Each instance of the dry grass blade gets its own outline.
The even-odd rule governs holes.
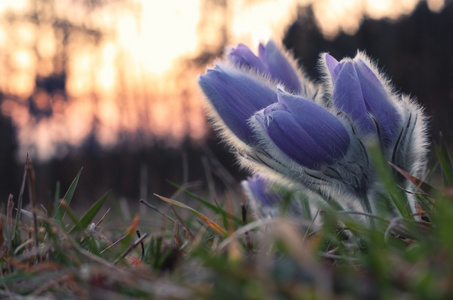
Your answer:
[[[109,212],[110,212],[110,208],[107,209],[107,210],[97,223],[94,225],[97,227],[102,223]]]
[[[139,217],[137,214],[132,221],[131,225],[126,229],[126,233],[130,236],[132,237],[136,232],[138,227]]]
[[[189,210],[195,214],[210,228],[215,232],[221,236],[224,237],[228,236],[227,235],[227,231],[219,225],[201,213],[194,209],[180,202],[155,194],[154,193],[155,196],[164,201],[172,204]]]
[[[110,249],[119,243],[127,237],[130,235],[128,234],[126,234],[120,238],[116,241],[100,252],[100,254],[102,254]]]
[[[262,228],[269,225],[274,225],[284,219],[273,218],[275,219],[259,219],[237,229],[234,233],[237,237],[244,237],[246,232],[249,232],[253,230],[258,228]],[[312,226],[312,222],[304,219],[292,219],[288,218],[285,222],[293,224],[296,227],[301,227],[308,228]],[[227,246],[231,242],[232,238],[228,237],[220,243],[218,249],[221,250]]]
[[[419,196],[429,197],[432,198],[432,196],[430,194],[426,193],[414,192],[406,189],[401,186],[398,185],[399,188],[405,192],[405,193],[414,195]]]
[[[120,257],[115,260],[112,264],[116,264],[123,258],[127,255],[145,239],[148,235],[146,232],[143,236],[142,236],[137,240],[122,253]]]
[[[35,190],[35,173],[30,159],[27,160],[27,165],[26,169],[27,169],[28,184],[29,196],[32,207],[33,221],[33,235],[35,240],[36,246],[37,248],[39,243],[38,234],[38,222],[36,213],[37,211],[36,195]],[[37,256],[38,262],[39,260],[39,256]]]
[[[53,228],[58,235],[63,239],[68,242],[72,250],[76,251],[79,254],[83,256],[92,262],[96,263],[104,267],[115,270],[117,272],[122,271],[116,267],[106,260],[96,255],[85,249],[67,232],[53,219],[46,216],[41,216],[41,220],[46,223]],[[69,255],[68,258],[72,258]]]
[[[28,152],[27,154],[26,161],[24,167],[24,172],[23,174],[21,186],[18,199],[18,203],[17,207],[18,211],[16,215],[16,225],[19,224],[19,223],[21,219],[21,212],[23,201],[23,196],[25,189],[25,184],[27,179],[28,169],[28,160],[29,162]],[[14,231],[14,236],[16,233],[14,229]]]
[[[435,190],[436,189],[429,184],[408,173],[390,162],[388,162],[395,170],[411,182],[419,189],[429,194],[432,194]]]
[[[7,226],[6,231],[8,242],[8,248],[10,253],[14,252],[13,251],[12,247],[13,231],[14,226],[13,221],[13,211],[14,207],[13,196],[11,193],[8,198],[7,208],[6,223]]]
[[[176,223],[178,222],[166,214],[162,212],[156,207],[149,203],[144,200],[140,200],[140,204],[141,203],[147,206],[160,214],[170,220],[174,223]]]
[[[190,237],[192,240],[194,237],[194,235],[193,234],[185,224],[184,222],[177,212],[174,208],[173,205],[171,208],[179,222],[178,221],[178,225],[181,225]]]
[[[179,249],[183,243],[182,240],[179,230],[179,224],[177,223],[174,224],[173,235],[173,240],[177,246]]]
[[[259,220],[249,223],[246,225],[240,228],[234,232],[234,237],[229,237],[222,241],[218,247],[219,250],[221,250],[230,244],[235,237],[239,237],[252,230],[268,225],[274,224],[277,220],[278,219],[259,219]]]

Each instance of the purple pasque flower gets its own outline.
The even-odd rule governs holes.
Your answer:
[[[252,209],[253,213],[257,214],[258,217],[271,218],[276,216],[279,214],[280,208],[284,200],[281,196],[271,190],[270,181],[256,174],[250,177],[249,177],[241,182],[241,185],[245,195]]]
[[[422,109],[406,95],[399,95],[394,93],[388,79],[379,72],[377,68],[364,53],[358,52],[354,59],[345,58],[338,62],[337,60],[328,54],[322,54],[320,63],[327,78],[325,84],[331,96],[328,100],[338,111],[347,115],[350,120],[356,138],[364,143],[369,139],[376,138],[387,160],[415,176],[420,176],[426,161],[427,147],[427,121]]]
[[[259,57],[254,54],[250,48],[243,44],[238,44],[236,47],[231,49],[227,56],[228,61],[241,67],[244,67],[255,70],[259,73],[268,75],[270,74],[268,65]]]
[[[257,111],[275,102],[277,97],[276,91],[264,79],[250,73],[229,66],[217,65],[212,69],[208,69],[206,74],[199,76],[199,84],[202,90],[208,99],[212,107],[211,116],[226,126],[220,125],[223,130],[231,131],[242,143],[249,144],[253,144],[255,139],[251,129],[247,123],[248,119]]]
[[[246,189],[248,198],[252,198],[257,202],[258,202],[260,206],[271,207],[275,207],[278,203],[282,201],[281,197],[278,196],[270,190],[269,181],[255,174],[251,177],[248,177],[246,181],[243,181],[242,186]]]
[[[322,55],[320,63],[326,80],[316,87],[296,69],[294,61],[272,41],[259,47],[259,52],[257,56],[246,46],[241,44],[229,52],[226,59],[199,77],[199,83],[208,101],[209,113],[227,143],[231,145],[243,167],[262,177],[294,186],[304,187],[321,195],[326,195],[336,199],[346,209],[372,211],[379,187],[377,183],[366,145],[369,140],[377,140],[387,160],[415,176],[420,176],[426,157],[426,119],[421,109],[407,97],[394,94],[387,81],[364,54],[358,53],[355,58],[338,61],[328,54]],[[404,178],[400,178],[400,183],[405,184]],[[266,201],[258,201],[264,205]]]
[[[297,193],[294,191],[289,191],[274,184],[267,179],[256,174],[253,175],[240,183],[244,192],[252,207],[252,211],[262,217],[273,217],[278,215],[281,211],[283,206],[285,206],[289,213],[296,216],[300,216],[302,213],[307,216],[311,217],[310,207],[306,207],[306,211],[303,211],[302,206],[300,201],[294,201],[297,197]]]
[[[339,62],[329,54],[325,54],[325,60],[328,72],[333,84],[333,103],[337,109],[347,114],[353,121],[360,133],[364,135],[376,135],[383,147],[388,147],[398,138],[398,129],[401,125],[402,117],[398,110],[398,101],[392,98],[395,97],[375,68],[363,54],[359,53],[354,59],[345,58]]]
[[[342,159],[349,149],[350,141],[348,132],[341,122],[327,110],[311,101],[298,96],[291,95],[280,90],[278,93],[278,102],[269,106],[254,116],[264,129],[272,142],[293,160],[305,167],[314,170],[318,170],[325,166],[333,163]]]
[[[254,113],[277,101],[277,86],[299,93],[310,95],[316,94],[317,91],[309,80],[304,79],[303,75],[294,67],[295,63],[288,54],[284,53],[273,41],[269,41],[265,46],[261,44],[259,48],[259,56],[255,55],[246,45],[240,44],[229,52],[223,62],[218,62],[215,66],[199,77],[199,85],[209,101],[207,102],[209,115],[224,138],[237,149],[247,149],[257,141],[249,122]]]
[[[256,56],[248,47],[243,44],[240,44],[231,50],[227,57],[230,62],[242,67],[246,67],[256,71],[263,75],[270,77],[284,86],[286,90],[296,94],[299,94],[303,92],[303,86],[295,64],[289,56],[284,54],[273,40],[269,40],[266,45],[260,44],[259,47],[259,56]]]

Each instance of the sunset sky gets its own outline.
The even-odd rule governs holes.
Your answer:
[[[203,0],[139,1],[101,1],[101,5],[88,7],[83,1],[67,0],[52,1],[20,0],[0,0],[0,89],[5,95],[0,107],[2,113],[11,117],[18,130],[21,158],[28,152],[42,160],[64,155],[69,147],[78,147],[94,129],[97,141],[104,147],[114,146],[118,141],[118,134],[133,135],[140,131],[150,144],[157,139],[163,139],[170,145],[176,145],[186,134],[195,140],[202,138],[207,131],[201,103],[202,96],[197,87],[197,74],[204,72],[205,67],[192,63],[203,52],[213,53],[225,43],[233,45],[241,41],[256,50],[257,45],[270,37],[281,40],[287,28],[297,17],[297,5],[311,4],[318,24],[325,36],[332,38],[340,31],[352,34],[357,30],[364,16],[375,18],[387,17],[393,19],[409,13],[415,8],[418,0],[301,0],[257,1],[246,0],[216,1]],[[35,79],[63,73],[64,91],[49,91],[35,85]],[[443,0],[428,0],[430,10],[439,11],[443,6]],[[30,102],[37,113],[30,113]],[[32,13],[37,13],[37,20],[32,18]]]

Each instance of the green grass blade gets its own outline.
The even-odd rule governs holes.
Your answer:
[[[60,182],[58,181],[57,180],[55,193],[53,207],[52,206],[52,211],[49,212],[49,216],[55,215],[55,214],[58,209],[60,198]]]
[[[228,236],[227,235],[227,231],[222,227],[201,213],[194,209],[178,201],[171,199],[155,194],[154,193],[155,196],[164,201],[172,204],[189,210],[199,217],[201,219],[202,219],[205,224],[215,232],[221,236],[224,237]]]
[[[69,206],[70,203],[74,194],[76,188],[83,168],[81,168],[77,174],[63,198],[64,202]],[[54,218],[56,222],[62,225],[62,221],[65,214],[67,210],[63,207],[62,208],[61,204],[61,202],[56,211]]]
[[[87,226],[84,227],[73,211],[69,208],[68,204],[64,201],[61,201],[60,206],[61,207],[66,211],[69,217],[74,224],[74,228],[76,228],[75,232],[83,232],[83,231],[86,227]],[[96,245],[95,241],[94,241],[92,236],[88,235],[84,235],[82,239],[81,240],[81,244],[83,247],[85,243],[86,244],[88,245],[90,251],[98,255],[100,254],[100,251]]]
[[[79,232],[81,228],[82,230],[88,226],[92,221],[104,203],[106,199],[107,199],[110,192],[107,192],[88,209],[86,213],[82,216],[78,222],[79,226],[75,226],[71,229],[70,234],[72,234],[78,232]]]
[[[181,187],[175,183],[168,180],[167,181],[168,183],[174,187],[181,190],[182,191],[187,195],[203,204],[203,205],[213,211],[213,212],[220,213],[222,216],[227,217],[233,220],[238,224],[240,224],[243,222],[240,219],[224,210],[216,203],[218,205],[215,205],[207,201],[187,190]]]
[[[391,202],[397,209],[401,216],[405,217],[409,217],[412,213],[408,200],[406,196],[402,190],[397,186],[396,182],[389,165],[384,156],[381,150],[377,144],[373,144],[368,146],[368,148],[373,165],[375,168],[378,177],[383,185],[383,191],[386,191],[381,195],[385,198],[390,197]],[[381,213],[387,214],[389,212],[383,211]]]
[[[16,225],[13,230],[13,235],[15,242],[20,243],[20,238],[18,234],[17,233],[18,229],[17,226],[21,220],[21,216],[23,200],[23,196],[25,189],[26,180],[27,180],[29,158],[27,152],[27,156],[24,168],[24,171],[22,179],[21,187],[19,193],[17,207],[16,221]]]
[[[445,184],[449,186],[453,186],[453,167],[449,152],[444,140],[442,136],[441,135],[439,145],[435,145],[436,154],[437,154],[442,171],[443,177],[444,175]]]
[[[68,205],[65,201],[62,200],[60,203],[60,207],[65,210],[71,220],[78,229],[78,231],[83,231],[84,229],[85,228],[81,226],[79,221],[77,217],[74,212],[71,211]]]
[[[434,203],[432,199],[429,197],[425,195],[421,194],[416,194],[415,196],[417,201],[420,206],[421,209],[425,212],[430,213],[432,212],[434,207]]]

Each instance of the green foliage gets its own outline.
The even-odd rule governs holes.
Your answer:
[[[187,195],[196,200],[200,202],[205,208],[209,209],[214,212],[222,215],[222,217],[227,218],[234,220],[239,225],[242,221],[238,218],[236,216],[232,215],[219,206],[217,201],[215,205],[204,199],[200,197],[174,183],[170,181],[168,181],[172,186],[177,188],[182,191]]]
[[[106,193],[90,207],[87,211],[80,219],[81,220],[74,220],[75,224],[70,233],[71,234],[84,230],[93,220],[97,214],[107,198],[109,193]],[[68,210],[69,212],[69,207]]]
[[[175,299],[447,299],[453,298],[453,194],[450,180],[453,176],[449,151],[442,140],[436,150],[444,184],[419,179],[385,162],[377,149],[372,150],[372,160],[382,186],[379,196],[385,204],[376,214],[359,213],[342,210],[335,199],[328,199],[313,212],[308,210],[315,200],[303,192],[281,191],[283,202],[281,217],[268,220],[254,219],[248,207],[239,205],[242,195],[235,195],[235,203],[229,203],[229,199],[218,199],[222,206],[195,195],[186,189],[181,191],[193,201],[185,203],[179,200],[158,196],[170,210],[150,205],[155,211],[150,210],[147,216],[123,222],[123,217],[111,216],[103,210],[108,194],[102,196],[82,214],[76,213],[69,205],[74,195],[81,172],[78,173],[62,199],[57,185],[54,213],[40,210],[23,210],[16,223],[12,198],[1,217],[0,262],[2,273],[0,280],[0,297],[36,297],[112,299],[116,298]],[[407,192],[396,184],[395,175],[404,177],[414,185],[413,194],[419,205],[416,215],[409,211]],[[289,214],[290,204],[294,199],[300,202],[304,212],[296,218]],[[38,232],[34,231],[33,220],[37,220]],[[387,207],[392,207],[397,214],[388,213]]]
[[[67,210],[61,205],[60,200],[58,196],[59,192],[59,185],[57,185],[57,190],[56,194],[55,201],[56,212],[54,217],[55,221],[61,225],[62,225],[62,220]],[[74,194],[83,168],[81,168],[74,179],[66,193],[63,198],[63,201],[69,206],[70,203]]]
[[[440,140],[439,145],[435,145],[435,148],[439,163],[441,167],[445,185],[451,187],[453,186],[453,166],[449,152],[447,148],[444,140],[442,136],[441,136]]]

